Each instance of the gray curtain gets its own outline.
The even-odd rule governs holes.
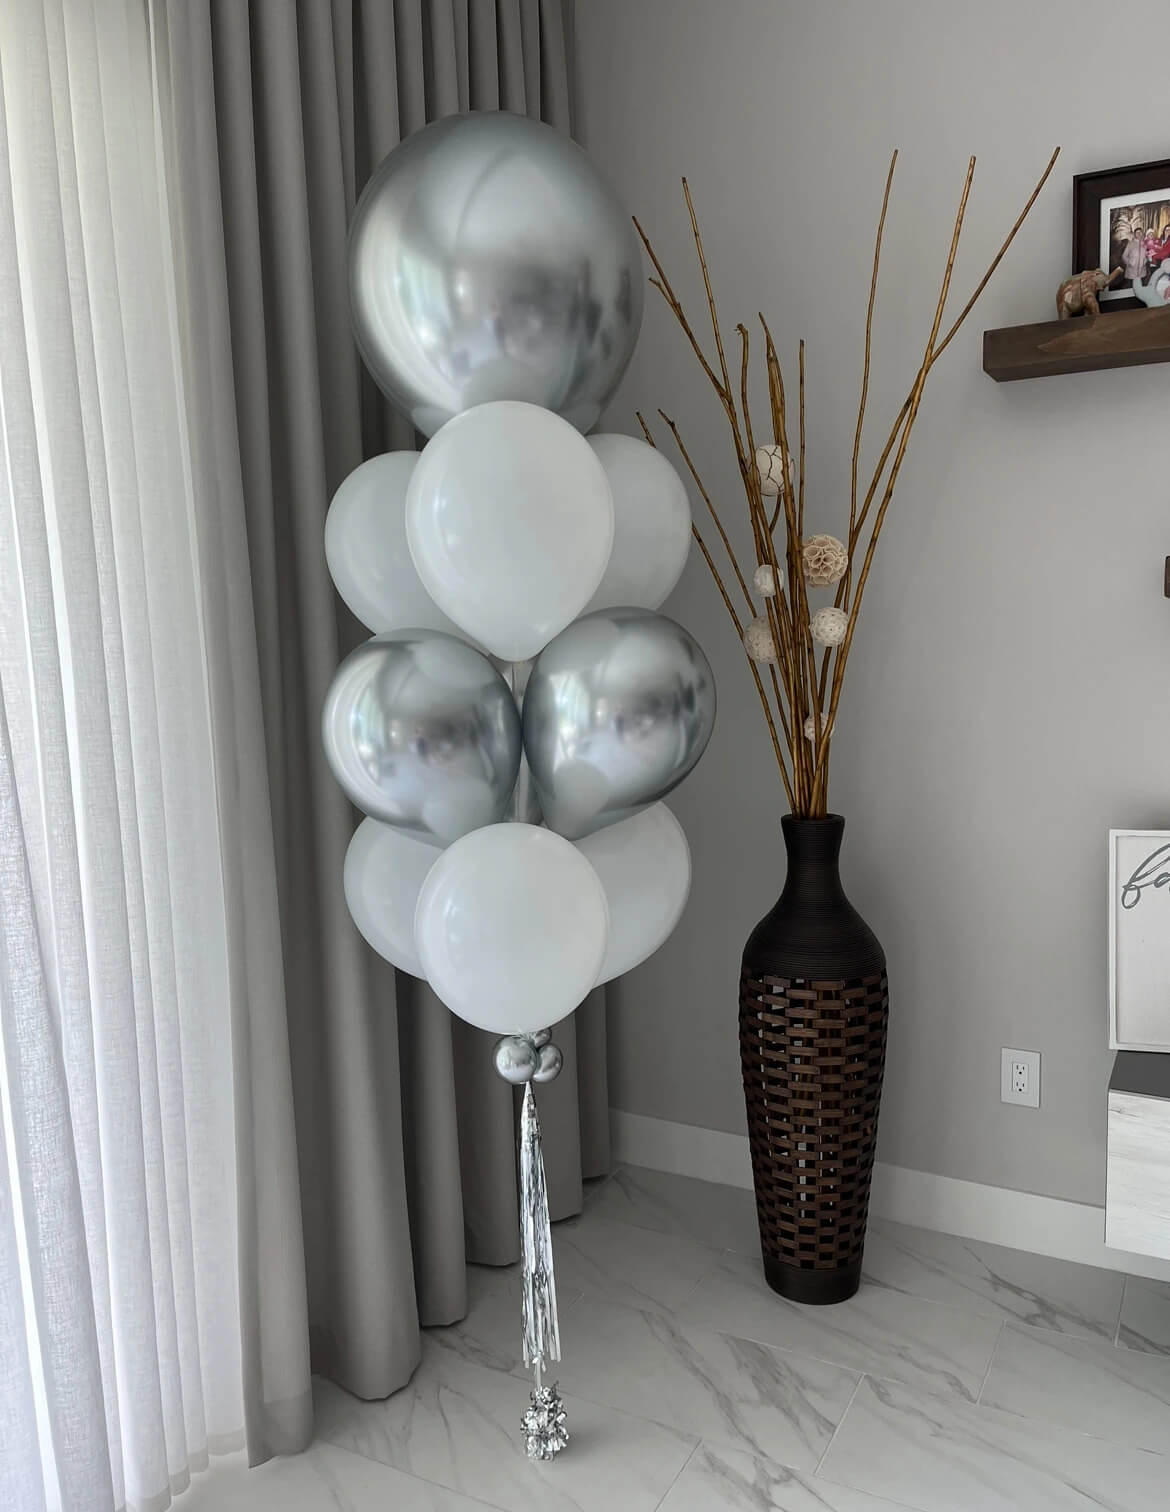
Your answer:
[[[211,0],[215,103],[235,382],[278,869],[314,1367],[362,1397],[382,1397],[406,1383],[419,1357],[418,1324],[453,1322],[466,1311],[465,1259],[501,1265],[518,1257],[512,1093],[490,1070],[490,1037],[453,1019],[426,987],[396,973],[367,949],[349,918],[342,892],[342,861],[356,818],[326,768],[318,735],[319,709],[337,662],[365,633],[339,604],[326,571],[322,531],[327,502],[342,479],[367,455],[414,444],[408,425],[379,395],[362,370],[349,331],[344,237],[355,200],[372,169],[399,140],[438,115],[470,109],[509,108],[570,128],[566,15],[556,0]],[[551,1201],[557,1217],[580,1210],[582,1178],[607,1169],[608,1143],[603,1004],[597,994],[556,1036],[567,1057],[563,1075],[541,1094]]]

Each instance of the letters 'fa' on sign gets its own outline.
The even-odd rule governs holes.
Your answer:
[[[1110,1043],[1112,1049],[1170,1052],[1170,831],[1112,830],[1110,834],[1109,901]]]

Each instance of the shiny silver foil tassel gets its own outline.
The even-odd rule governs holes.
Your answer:
[[[520,1201],[523,1333],[523,1361],[534,1368],[535,1383],[530,1406],[522,1421],[529,1459],[550,1460],[568,1444],[564,1407],[556,1387],[543,1384],[542,1376],[547,1362],[560,1360],[560,1344],[550,1224],[540,1130],[532,1084],[526,1083],[520,1121]]]

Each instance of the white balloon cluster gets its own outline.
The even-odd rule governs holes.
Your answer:
[[[689,551],[692,524],[686,490],[674,468],[650,445],[622,434],[584,436],[626,368],[642,313],[640,256],[627,215],[578,146],[545,125],[501,112],[444,118],[399,145],[367,183],[350,228],[350,300],[358,346],[376,380],[431,438],[420,453],[397,451],[365,461],[337,489],[324,527],[327,564],[343,600],[374,635],[339,667],[323,708],[322,740],[337,781],[367,817],[352,838],[343,873],[346,901],[363,936],[392,964],[427,979],[452,1011],[485,1029],[516,1036],[542,1029],[571,1012],[594,985],[627,970],[659,947],[679,918],[689,890],[690,856],[679,824],[660,801],[698,761],[712,730],[715,694],[707,658],[683,628],[654,613],[679,579]]]
[[[630,969],[662,945],[680,917],[689,892],[690,856],[683,830],[667,807],[646,799],[674,785],[697,760],[710,733],[713,698],[706,661],[681,628],[653,613],[680,577],[690,544],[687,492],[673,467],[646,442],[608,433],[586,439],[553,412],[519,401],[493,401],[456,415],[417,453],[395,452],[363,462],[339,487],[328,514],[324,538],[330,571],[345,603],[377,634],[339,667],[324,711],[323,736],[329,761],[348,796],[366,813],[346,856],[344,887],[349,909],[367,942],[393,965],[428,980],[454,1013],[494,1033],[522,1034],[542,1028],[571,1012],[592,987]],[[519,716],[509,684],[479,647],[503,662],[524,663],[549,647],[533,668],[532,711],[552,710],[528,732],[543,771],[567,754],[570,792],[590,800],[553,829],[509,817],[521,764]],[[623,692],[635,674],[638,698],[654,683],[658,740],[669,745],[671,769],[656,769],[646,706],[639,740],[622,717]],[[622,733],[622,765],[600,759],[605,707]],[[571,745],[557,697],[565,689],[581,708],[583,739]],[[660,716],[674,703],[680,734]],[[559,812],[549,777],[550,824]],[[635,634],[640,663],[623,639]]]

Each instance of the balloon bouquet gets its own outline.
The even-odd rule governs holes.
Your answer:
[[[679,920],[690,886],[690,855],[680,824],[660,801],[697,763],[711,734],[716,703],[710,665],[689,633],[655,611],[679,578],[690,546],[690,507],[679,475],[652,447],[624,435],[584,436],[618,383],[637,337],[643,304],[640,259],[629,221],[582,151],[550,127],[506,113],[446,117],[407,139],[382,164],[361,196],[350,232],[350,304],[360,353],[381,387],[431,439],[421,452],[396,452],[366,460],[340,486],[326,517],[325,552],[339,594],[374,635],[340,665],[327,695],[322,722],[325,751],[340,786],[365,815],[346,854],[343,888],[356,925],[375,950],[398,968],[425,979],[454,1014],[498,1035],[494,1065],[505,1081],[524,1086],[520,1132],[524,1361],[536,1370],[525,1426],[529,1455],[549,1459],[567,1443],[562,1400],[541,1374],[560,1354],[547,1199],[532,1083],[554,1080],[563,1060],[548,1028],[572,1012],[593,987],[628,970],[656,950]]]

